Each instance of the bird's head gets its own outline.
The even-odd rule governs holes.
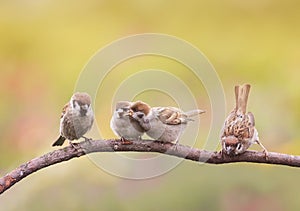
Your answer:
[[[230,136],[226,137],[223,137],[222,142],[223,143],[222,148],[223,152],[228,155],[235,155],[240,154],[243,150],[242,143],[234,136]]]
[[[91,97],[86,93],[82,93],[78,92],[74,94],[71,99],[71,107],[81,115],[79,116],[86,116],[88,112],[92,110],[91,105]]]

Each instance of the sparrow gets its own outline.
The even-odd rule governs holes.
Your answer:
[[[145,131],[144,130],[137,121],[130,116],[131,110],[130,112],[130,107],[132,104],[132,102],[126,101],[121,101],[117,102],[116,107],[110,122],[110,126],[113,132],[122,139],[135,140],[141,140],[141,136],[143,135]]]
[[[222,152],[228,155],[236,155],[244,153],[253,143],[259,144],[263,149],[267,157],[267,151],[265,147],[260,142],[257,130],[255,127],[255,122],[254,115],[250,112],[246,113],[247,105],[248,98],[251,86],[249,84],[245,84],[241,86],[235,86],[235,98],[236,104],[233,110],[228,116],[224,123],[221,133]]]
[[[188,122],[193,121],[192,117],[196,116],[205,112],[206,111],[200,110],[195,110],[184,112],[181,109],[173,107],[150,107],[148,104],[141,101],[137,101],[130,106],[131,111],[131,117],[138,121],[139,123],[145,131],[148,136],[156,140],[164,142],[175,142],[177,146],[180,137],[182,133],[186,127]]]
[[[72,95],[70,100],[63,108],[60,120],[60,135],[58,139],[51,146],[59,146],[63,145],[64,141],[68,139],[70,144],[73,146],[72,140],[77,140],[82,137],[87,139],[84,135],[90,130],[93,124],[94,120],[94,116],[93,111],[91,105],[91,97],[86,93],[82,93],[78,92]]]

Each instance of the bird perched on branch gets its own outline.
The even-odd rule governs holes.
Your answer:
[[[113,131],[115,134],[123,139],[134,140],[139,140],[144,133],[145,132],[144,130],[137,121],[130,116],[131,114],[130,108],[133,103],[128,101],[121,101],[117,102],[116,107],[110,122],[110,126]]]
[[[63,108],[60,121],[60,135],[58,139],[51,146],[59,146],[63,145],[64,141],[68,139],[70,144],[73,146],[72,140],[77,140],[82,137],[88,139],[83,136],[92,128],[94,117],[93,111],[91,105],[91,97],[86,93],[81,93],[77,92],[72,96],[70,100]]]
[[[228,155],[236,155],[244,153],[253,143],[257,143],[263,148],[266,155],[267,155],[267,151],[265,147],[264,147],[259,140],[258,133],[255,127],[255,122],[254,115],[250,112],[246,113],[247,105],[248,98],[251,86],[248,84],[240,86],[235,86],[235,99],[236,103],[235,107],[231,113],[230,113],[225,121],[221,134],[222,152]]]
[[[190,118],[206,112],[201,110],[193,110],[188,112],[184,112],[178,108],[172,107],[151,107],[147,104],[141,101],[136,101],[138,102],[133,103],[131,107],[131,117],[138,121],[142,127],[145,131],[147,135],[156,140],[164,142],[174,142],[177,144],[181,135],[186,127],[188,122],[194,121]]]

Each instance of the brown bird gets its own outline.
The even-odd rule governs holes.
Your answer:
[[[172,107],[151,107],[147,104],[141,101],[136,101],[131,107],[132,112],[131,116],[140,123],[140,124],[144,129],[147,135],[156,140],[164,142],[174,142],[177,144],[181,135],[186,127],[188,122],[193,121],[191,118],[205,112],[206,111],[200,110],[195,110],[184,112],[178,108]]]
[[[253,143],[259,144],[264,150],[267,157],[267,151],[265,147],[261,143],[259,140],[258,133],[255,127],[255,122],[254,115],[250,112],[246,113],[247,105],[248,98],[251,86],[248,84],[241,86],[235,86],[235,97],[236,105],[232,112],[229,115],[225,121],[221,134],[222,152],[228,155],[236,155],[244,153]]]
[[[91,97],[86,93],[80,93],[78,92],[73,95],[68,103],[64,107],[61,115],[60,124],[60,135],[58,139],[51,146],[62,146],[64,142],[67,138],[73,147],[72,140],[77,140],[82,137],[86,139],[83,135],[89,131],[93,125],[94,117],[93,111],[91,105]]]

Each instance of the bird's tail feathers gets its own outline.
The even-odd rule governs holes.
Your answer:
[[[196,109],[194,110],[193,110],[185,112],[185,114],[186,114],[188,118],[193,117],[206,112],[205,110]]]
[[[59,136],[59,138],[51,145],[54,146],[59,146],[63,145],[63,144],[66,139],[67,138],[62,137],[64,136]]]

